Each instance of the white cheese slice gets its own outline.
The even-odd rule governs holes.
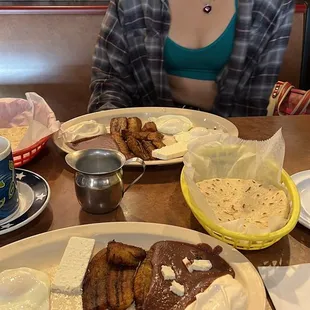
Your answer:
[[[209,271],[212,267],[212,263],[208,260],[194,260],[194,262],[190,266],[192,270],[197,271]]]
[[[166,160],[177,158],[184,156],[187,151],[187,143],[181,142],[180,142],[158,149],[152,151],[152,156],[159,159]]]
[[[162,265],[161,268],[161,272],[164,278],[164,280],[172,280],[176,279],[175,273],[173,269],[172,268],[168,266]]]
[[[82,285],[86,270],[87,270],[88,264],[91,257],[95,242],[95,240],[86,238],[72,237],[69,241],[57,270],[55,277],[52,283],[52,291],[55,292],[71,295],[80,295],[82,290]]]
[[[175,281],[172,281],[172,283],[170,287],[170,291],[177,295],[181,297],[184,296],[184,286]]]
[[[193,271],[192,267],[191,267],[192,265],[190,261],[186,256],[182,261],[183,263],[191,274]]]

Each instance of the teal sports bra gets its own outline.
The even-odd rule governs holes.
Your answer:
[[[228,62],[232,52],[235,34],[235,30],[237,15],[235,13],[224,32],[211,44],[205,47],[197,49],[192,49],[183,47],[176,43],[168,37],[165,42],[164,49],[164,66],[167,73],[171,75],[193,79],[215,81],[217,76]],[[237,8],[237,0],[236,1],[236,10]]]

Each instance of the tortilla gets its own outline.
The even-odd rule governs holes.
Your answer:
[[[223,179],[217,178],[202,181],[196,184],[207,199],[208,204],[211,208],[220,222],[227,222],[240,219],[244,219],[246,223],[250,223],[255,225],[260,228],[264,228],[268,227],[268,219],[271,217],[277,216],[284,219],[288,218],[290,210],[288,199],[285,192],[272,185],[264,185],[252,179],[248,180],[236,179]]]
[[[4,128],[0,128],[0,136],[2,136],[6,138],[10,141],[12,150],[13,152],[16,151],[17,148],[21,141],[25,135],[29,127],[27,126],[22,126],[20,127]]]

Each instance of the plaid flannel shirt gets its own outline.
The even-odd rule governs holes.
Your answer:
[[[102,24],[93,59],[91,88],[92,94],[88,108],[89,112],[115,108],[141,106],[175,106],[169,87],[167,75],[164,69],[163,60],[163,53],[164,43],[169,31],[170,19],[168,0],[111,0]],[[229,62],[222,71],[217,78],[218,94],[215,100],[212,112],[225,117],[234,116],[243,116],[266,115],[270,94],[279,74],[280,68],[289,38],[295,4],[295,0],[239,0],[234,46]]]

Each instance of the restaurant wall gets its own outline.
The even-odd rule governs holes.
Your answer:
[[[0,49],[1,53],[0,62],[0,97],[24,97],[24,93],[28,91],[35,91],[44,96],[63,119],[69,118],[86,112],[87,105],[89,98],[89,87],[92,57],[103,14],[95,15],[61,15],[54,14],[44,15],[40,14],[20,15],[1,15],[0,22]]]

